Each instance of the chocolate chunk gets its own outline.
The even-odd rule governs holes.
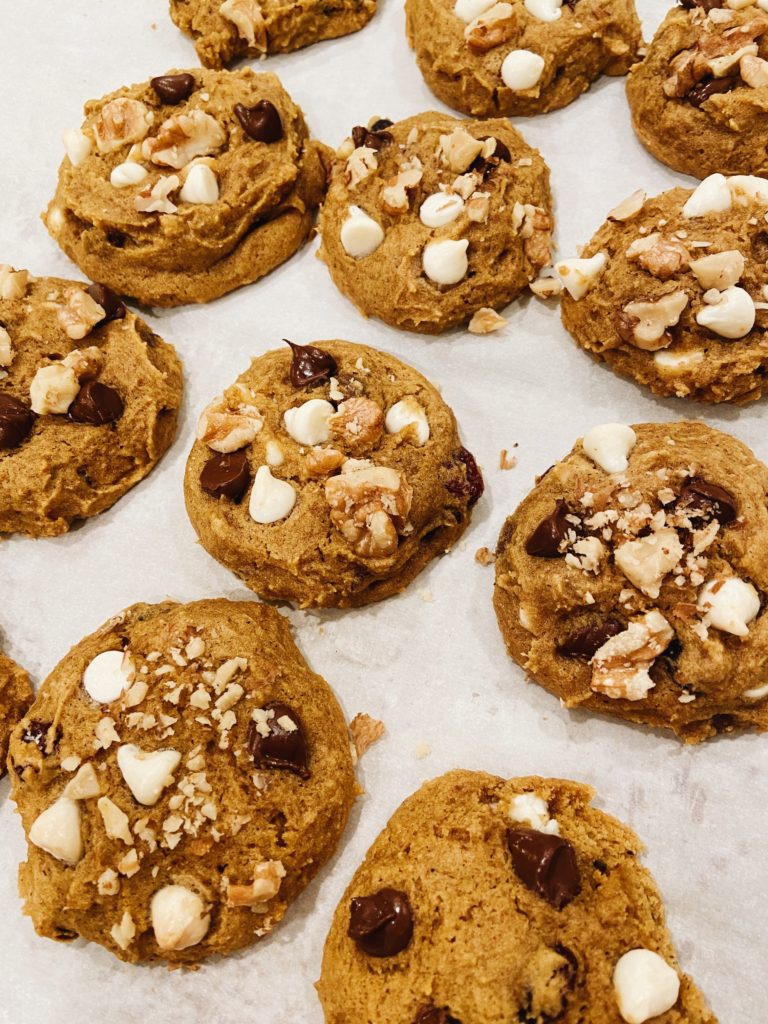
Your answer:
[[[196,84],[194,76],[189,73],[181,73],[173,75],[165,75],[151,78],[151,86],[164,104],[175,105],[189,98],[194,89]]]
[[[122,416],[124,409],[124,404],[120,395],[116,390],[102,383],[92,380],[83,384],[69,409],[69,417],[76,422],[94,425],[102,425],[114,422]]]
[[[101,284],[91,284],[86,290],[88,295],[105,310],[105,317],[95,326],[98,327],[108,322],[119,319],[123,319],[126,314],[126,307],[119,298],[112,290]]]
[[[256,142],[273,143],[279,141],[283,136],[283,126],[279,113],[276,108],[269,100],[264,99],[257,102],[253,107],[247,107],[240,103],[235,105],[234,112],[246,134]]]
[[[571,634],[560,644],[556,648],[557,653],[565,657],[587,661],[591,660],[595,653],[607,640],[621,632],[625,627],[620,623],[614,620],[609,620],[605,622],[587,626],[580,629]]]
[[[672,661],[676,661],[682,653],[683,647],[681,642],[677,636],[674,636],[661,656]]]
[[[528,554],[537,557],[550,558],[561,557],[563,553],[560,549],[561,543],[565,540],[568,533],[574,530],[574,524],[568,521],[569,510],[564,500],[559,499],[553,512],[543,520],[538,525],[526,542],[525,549]]]
[[[292,361],[290,371],[291,384],[297,388],[316,386],[338,373],[338,367],[336,361],[330,353],[311,345],[302,346],[294,343],[287,339],[283,339],[292,349]]]
[[[299,717],[293,709],[282,703],[270,703],[263,709],[274,714],[263,724],[251,721],[247,735],[246,746],[257,768],[284,769],[298,775],[303,779],[309,779],[307,742],[303,726]],[[269,730],[267,735],[261,735],[265,728]]]
[[[482,175],[483,181],[487,180],[490,176],[497,168],[501,162],[511,162],[511,154],[507,146],[497,138],[493,137],[481,137],[481,141],[487,141],[488,138],[494,138],[496,146],[492,155],[486,159],[478,155],[468,169]]]
[[[735,499],[728,491],[699,477],[693,477],[686,484],[680,494],[675,508],[681,511],[704,516],[715,519],[722,525],[727,525],[737,519],[737,511]]]
[[[15,448],[23,442],[31,431],[34,419],[34,415],[27,405],[9,394],[0,392],[0,450]]]
[[[444,1008],[425,1007],[418,1012],[413,1024],[461,1024],[457,1017],[452,1016],[448,1010]]]
[[[528,828],[510,828],[507,832],[507,840],[515,871],[523,883],[530,889],[542,897],[556,909],[561,910],[581,892],[581,877],[572,845],[566,839]]]
[[[445,486],[448,491],[456,496],[467,500],[469,507],[473,506],[483,494],[485,487],[483,477],[474,457],[466,448],[462,447],[456,453],[456,462],[464,466],[463,478],[451,479],[446,482]]]
[[[387,128],[391,127],[393,123],[390,119],[382,118],[375,121],[372,125],[370,130],[375,133],[381,132]]]
[[[378,130],[374,127],[370,130],[363,126],[357,125],[352,130],[352,137],[355,147],[360,147],[364,146],[378,151],[393,141],[393,136],[389,132]],[[388,127],[392,122],[387,122]]]
[[[245,451],[238,451],[231,453],[213,455],[206,463],[201,473],[200,482],[202,490],[216,498],[226,497],[237,503],[241,499],[250,481],[250,469]]]
[[[22,741],[26,743],[31,743],[35,744],[43,755],[47,756],[47,735],[53,723],[39,720],[30,720],[22,734]]]
[[[383,888],[373,895],[353,898],[350,905],[350,919],[348,934],[363,952],[375,957],[387,957],[395,955],[405,949],[410,942],[413,932],[413,915],[407,895],[403,892],[392,888]]]
[[[720,8],[723,6],[723,0],[679,0],[682,7],[686,9],[691,9],[698,7],[708,12],[710,10]]]
[[[687,102],[698,108],[713,95],[729,92],[737,85],[737,79],[734,77],[726,77],[724,78],[713,78],[709,80],[702,81],[693,86],[684,97]],[[719,4],[714,4],[713,7],[719,7]]]

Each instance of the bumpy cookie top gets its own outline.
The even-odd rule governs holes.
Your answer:
[[[454,771],[426,784],[402,804],[368,852],[337,909],[326,944],[319,990],[328,1024],[375,1020],[379,1024],[484,1024],[561,1021],[565,1024],[639,1024],[651,1018],[659,1024],[715,1024],[692,980],[678,972],[659,896],[649,875],[636,859],[641,845],[627,827],[590,806],[592,791],[573,782],[535,777],[505,780],[480,772]]]
[[[648,201],[641,190],[635,193],[617,207],[577,259],[560,261],[555,268],[566,289],[562,305],[564,323],[580,343],[621,371],[648,383],[656,392],[713,401],[745,401],[761,397],[768,356],[765,331],[768,326],[768,275],[766,271],[768,195],[768,181],[759,177],[711,175],[693,191],[676,188]]]
[[[768,639],[768,620],[761,613],[768,582],[768,513],[765,502],[768,471],[740,441],[697,422],[634,425],[608,424],[591,429],[564,460],[548,471],[505,525],[499,538],[495,603],[510,653],[540,682],[572,706],[582,706],[669,729],[694,742],[720,731],[749,726],[768,727],[768,693],[763,672]]]
[[[10,734],[17,721],[22,717],[34,697],[28,674],[0,650],[0,778],[5,774]]]
[[[293,643],[287,622],[274,610],[258,604],[211,600],[190,604],[134,605],[76,646],[47,679],[13,738],[11,760],[14,792],[30,847],[19,878],[27,909],[41,933],[61,940],[79,935],[102,944],[122,959],[192,961],[248,945],[269,931],[335,847],[355,795],[348,732],[329,686],[309,669]]]
[[[338,151],[321,217],[322,255],[335,281],[363,312],[407,329],[433,333],[466,321],[482,306],[500,307],[509,301],[550,262],[551,204],[545,161],[505,120],[464,122],[443,114],[427,113],[393,124],[383,119],[366,128],[359,125]]]

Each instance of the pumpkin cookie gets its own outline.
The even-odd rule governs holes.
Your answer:
[[[320,222],[322,244],[319,252],[337,286],[366,315],[374,315],[397,328],[435,334],[468,321],[480,310],[490,312],[506,305],[550,262],[550,238],[553,225],[548,169],[542,158],[506,120],[462,121],[433,111],[393,124],[383,119],[366,128],[358,125],[337,153]]]
[[[28,674],[0,650],[0,778],[5,772],[10,735],[16,723],[25,713],[33,699],[33,692]]]
[[[262,597],[292,601],[301,607],[363,605],[400,592],[433,558],[449,549],[467,528],[472,507],[483,491],[483,480],[471,454],[461,444],[453,414],[425,377],[393,357],[365,346],[336,340],[272,351],[252,361],[250,368],[202,413],[186,470],[185,491],[188,513],[204,547]]]
[[[293,642],[287,622],[276,611],[258,603],[209,600],[186,604],[133,605],[73,648],[45,681],[31,709],[16,729],[11,744],[13,792],[28,840],[28,856],[20,871],[20,894],[39,934],[64,941],[80,936],[103,945],[122,960],[190,962],[240,949],[268,933],[336,848],[356,793],[348,734],[341,710],[325,680],[310,671]]]
[[[768,686],[765,679],[768,619],[762,612],[768,585],[768,470],[742,442],[700,423],[682,422],[635,425],[608,424],[590,430],[567,457],[546,473],[504,526],[498,542],[494,602],[500,627],[510,655],[534,679],[569,707],[585,708],[643,724],[670,729],[687,742],[698,742],[721,732],[747,728],[768,729]]]
[[[454,771],[427,783],[400,806],[368,852],[337,909],[326,944],[318,990],[328,1024],[369,1021],[379,1024],[497,1024],[503,1022],[582,1024],[642,1024],[717,1024],[693,981],[680,971],[665,923],[662,900],[650,874],[637,860],[643,846],[625,825],[591,806],[592,789],[571,781],[533,777],[506,780],[481,772]]]
[[[258,279],[289,258],[306,240],[326,183],[326,148],[310,139],[303,115],[273,74],[257,74],[248,68],[235,72],[175,71],[86,103],[83,128],[64,133],[67,155],[60,168],[57,191],[43,219],[51,235],[87,275],[143,303],[164,306],[208,301]]]

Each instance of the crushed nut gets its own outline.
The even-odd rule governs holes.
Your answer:
[[[341,403],[336,413],[329,418],[328,424],[333,434],[341,437],[347,447],[363,448],[375,444],[382,435],[384,415],[378,404],[365,397],[354,397]]]
[[[495,562],[495,556],[487,547],[483,546],[478,549],[475,553],[475,560],[480,564],[484,566],[489,566]]]
[[[667,329],[677,324],[682,313],[689,301],[688,295],[683,290],[667,294],[656,301],[628,303],[619,315],[618,331],[623,340],[642,350],[656,351],[671,345],[672,339]]]
[[[267,52],[267,37],[266,26],[261,7],[258,0],[226,0],[219,6],[219,13],[225,18],[234,24],[240,37],[246,41],[249,46],[262,52]]]
[[[653,599],[658,598],[664,577],[677,565],[683,554],[683,548],[676,531],[668,527],[663,527],[650,534],[618,545],[614,552],[615,563],[620,570],[643,594]]]
[[[144,141],[142,148],[143,156],[158,165],[165,166],[178,170],[184,167],[193,159],[211,154],[221,147],[226,141],[226,133],[215,118],[201,110],[195,109],[189,112],[172,116],[162,124],[157,135]]]
[[[222,453],[230,453],[240,449],[251,443],[263,426],[263,420],[257,408],[243,400],[238,401],[239,395],[230,391],[216,399],[203,410],[198,421],[196,435],[199,440],[215,451]]]
[[[228,884],[227,889],[227,905],[235,907],[256,907],[272,899],[278,894],[283,879],[287,873],[280,860],[262,862],[256,866],[252,883],[248,885],[236,885]]]
[[[169,199],[170,194],[178,189],[180,185],[180,179],[175,175],[160,177],[153,186],[148,184],[139,192],[134,201],[135,209],[139,212],[151,213],[156,212],[168,214],[176,213],[177,206]]]
[[[514,22],[512,4],[505,2],[500,2],[495,4],[472,21],[465,27],[464,35],[467,46],[474,54],[482,54],[506,42],[511,34]]]
[[[456,128],[448,135],[440,135],[438,152],[442,163],[448,166],[450,170],[458,174],[463,174],[469,166],[480,154],[483,148],[483,142],[475,138],[462,128]]]
[[[407,211],[409,207],[409,191],[419,184],[423,176],[421,161],[415,157],[410,161],[404,163],[396,177],[388,180],[382,189],[381,194],[382,204],[387,212],[393,215]]]
[[[474,313],[469,323],[468,328],[469,332],[478,335],[485,335],[500,329],[506,325],[506,320],[494,310],[488,307],[482,307]]]
[[[26,294],[29,281],[29,272],[26,270],[15,270],[12,266],[8,265],[0,264],[0,299],[7,300],[13,300],[23,298]]]
[[[592,669],[591,690],[615,699],[642,700],[655,684],[649,675],[649,671],[656,657],[664,652],[675,635],[672,628],[660,612],[654,610],[645,614],[642,619],[630,622],[626,629],[609,639],[597,650],[591,661]]]
[[[345,181],[350,189],[354,188],[370,174],[378,168],[377,151],[370,147],[362,146],[354,149],[347,159],[345,166]]]
[[[331,520],[339,531],[353,546],[356,553],[363,557],[385,557],[393,554],[398,548],[398,533],[405,529],[413,495],[412,488],[402,473],[389,467],[376,466],[366,461],[348,459],[342,467],[341,474],[325,481],[325,496],[330,508]]]
[[[651,274],[661,280],[667,280],[689,264],[689,254],[685,246],[679,241],[675,239],[666,239],[661,234],[657,233],[646,238],[640,251],[636,251],[631,258],[635,258],[639,264]]]
[[[640,189],[634,192],[620,203],[608,213],[608,219],[620,222],[624,222],[630,219],[640,212],[646,200],[646,192]]]
[[[473,222],[480,223],[486,223],[488,218],[490,206],[490,193],[486,192],[473,192],[470,197],[466,202],[465,209],[468,219]]]
[[[145,138],[154,118],[153,112],[142,102],[124,97],[119,97],[107,103],[102,109],[93,126],[94,133],[98,149],[101,154],[108,154],[129,143],[140,142]]]
[[[65,304],[58,309],[57,318],[69,338],[73,340],[81,340],[100,322],[105,318],[107,312],[85,290],[78,288],[68,288],[65,292]]]
[[[385,731],[384,724],[364,713],[358,713],[351,721],[349,727],[357,756],[361,757],[376,741],[382,737]]]
[[[317,477],[328,476],[341,466],[347,457],[334,448],[314,447],[306,453],[306,468],[310,476]]]

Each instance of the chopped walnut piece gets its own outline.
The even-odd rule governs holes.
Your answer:
[[[739,69],[741,77],[746,84],[753,88],[761,88],[768,85],[768,61],[754,55],[746,55],[741,58],[739,65]]]
[[[330,508],[331,520],[340,532],[353,546],[356,553],[363,557],[384,557],[394,554],[398,545],[398,533],[405,529],[413,495],[412,488],[403,474],[392,468],[374,465],[368,461],[347,459],[340,474],[325,481],[325,496]]]
[[[618,331],[623,340],[642,350],[657,351],[670,345],[673,340],[666,329],[677,324],[683,311],[688,304],[688,295],[683,291],[676,291],[651,302],[633,302],[625,306],[619,316]]]
[[[154,119],[154,113],[142,102],[125,97],[119,97],[105,104],[93,125],[94,133],[98,149],[101,154],[108,154],[127,144],[143,141]]]
[[[196,434],[197,438],[213,450],[222,453],[230,453],[240,449],[251,443],[263,426],[263,420],[257,408],[243,401],[240,402],[228,395],[222,395],[206,407],[199,417]]]
[[[475,560],[480,564],[484,566],[489,566],[495,562],[495,556],[487,547],[483,546],[478,549],[475,553]]]
[[[505,2],[500,2],[495,4],[476,18],[465,27],[464,34],[465,40],[469,49],[476,54],[482,54],[506,42],[512,31],[514,21],[512,4]]]
[[[560,295],[563,289],[563,285],[559,278],[543,276],[540,276],[529,284],[530,291],[539,298],[548,299],[554,298]]]
[[[175,213],[177,209],[176,205],[169,198],[170,194],[178,189],[180,185],[180,179],[175,175],[159,177],[154,185],[148,184],[139,192],[134,201],[135,209],[139,212],[151,213],[155,212],[167,214]]]
[[[364,397],[354,397],[341,403],[336,413],[329,418],[328,424],[333,434],[341,437],[348,446],[359,447],[368,447],[376,443],[382,434],[384,419],[383,411],[374,401]]]
[[[465,211],[469,220],[478,223],[483,223],[487,222],[490,205],[490,193],[486,192],[473,192],[467,201],[465,207]]]
[[[634,257],[640,265],[655,277],[661,280],[667,280],[688,265],[690,257],[687,249],[681,242],[675,239],[667,239],[659,234],[655,236],[653,243],[643,248]]]
[[[658,598],[664,577],[673,570],[683,555],[683,548],[676,531],[668,527],[663,527],[650,534],[618,545],[614,551],[615,564],[620,570],[643,594],[652,599]]]
[[[362,146],[354,149],[346,160],[345,169],[345,181],[349,188],[353,188],[378,168],[377,151],[370,147]]]
[[[267,33],[261,7],[258,0],[226,0],[219,6],[219,13],[236,27],[239,36],[247,42],[249,46],[263,52],[267,51]]]
[[[206,156],[214,152],[224,144],[227,137],[225,131],[214,117],[198,109],[194,109],[187,113],[177,114],[169,118],[161,125],[157,136],[145,140],[142,147],[143,156],[158,165],[170,167],[178,170],[184,167],[193,159]]]
[[[286,875],[286,871],[281,861],[263,861],[256,866],[252,883],[248,885],[239,885],[227,884],[227,905],[234,907],[254,907],[267,902],[278,894],[283,879]]]
[[[507,321],[494,310],[488,307],[482,307],[474,313],[469,323],[468,328],[469,332],[478,335],[485,335],[500,329],[505,326]]]
[[[402,165],[397,176],[388,180],[381,192],[381,200],[385,210],[391,214],[396,214],[407,211],[409,207],[409,198],[408,191],[416,187],[420,182],[423,176],[421,164],[417,157]]]
[[[94,326],[104,319],[106,315],[104,308],[95,301],[85,290],[78,288],[68,288],[65,292],[65,304],[58,309],[57,318],[69,338],[73,340],[81,340],[92,330]]]
[[[634,192],[620,203],[608,213],[608,219],[620,222],[624,222],[630,219],[640,212],[646,200],[646,192],[640,189]]]
[[[596,652],[591,660],[592,669],[591,690],[615,699],[642,700],[655,684],[649,675],[649,671],[656,657],[664,652],[675,635],[672,628],[660,612],[654,610],[645,614],[641,619],[629,623],[626,629],[606,641]]]
[[[83,349],[74,349],[61,361],[61,365],[73,370],[79,380],[94,379],[101,370],[104,359],[102,351],[96,346],[90,346]]]
[[[551,263],[551,238],[552,220],[542,208],[524,204],[524,216],[520,230],[520,236],[525,239],[524,248],[527,257],[535,267],[540,268],[547,266]]]
[[[12,300],[23,298],[26,294],[29,281],[29,272],[26,270],[15,270],[12,266],[8,265],[0,264],[0,299],[7,300]]]
[[[357,756],[361,757],[374,743],[382,737],[385,731],[384,724],[364,713],[358,713],[351,721],[349,727]]]
[[[477,187],[480,182],[479,176],[473,172],[469,172],[458,176],[454,179],[448,191],[460,195],[465,201],[469,201],[472,196],[476,193]]]
[[[307,452],[305,460],[307,471],[311,476],[320,477],[329,475],[341,466],[347,458],[335,448],[313,447]]]
[[[723,78],[746,58],[758,55],[758,45],[753,41],[768,32],[768,16],[760,13],[750,21],[737,28],[731,28],[720,31],[709,23],[699,37],[695,48],[681,51],[670,63],[672,74],[663,84],[663,91],[668,97],[681,98],[687,96],[696,84],[711,76],[717,79]]]
[[[462,128],[455,128],[450,135],[440,135],[439,153],[442,163],[448,166],[450,170],[458,174],[463,174],[483,149],[483,141],[477,139]]]
[[[500,451],[499,462],[499,468],[504,471],[508,471],[514,469],[517,465],[517,457],[509,454],[507,449],[503,449]]]

